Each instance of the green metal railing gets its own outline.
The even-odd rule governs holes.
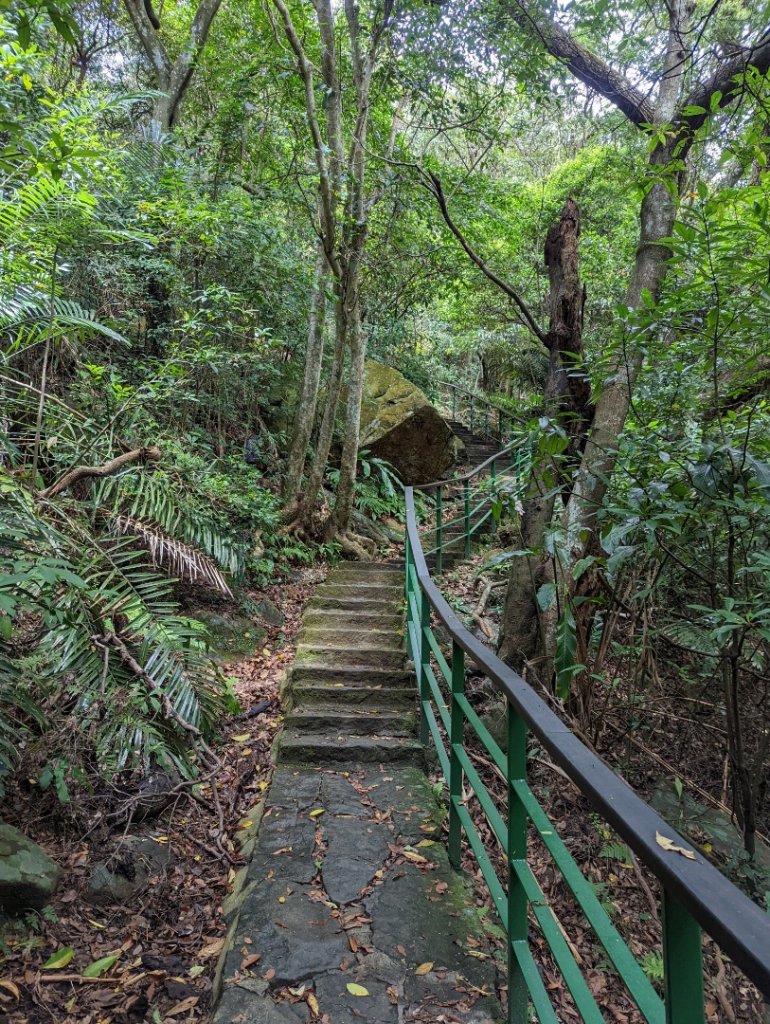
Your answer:
[[[480,395],[458,385],[443,381],[437,381],[434,386],[445,411],[450,414],[452,419],[465,423],[472,432],[476,431],[503,443],[509,441],[513,435],[517,417],[513,414]]]
[[[433,514],[428,524],[421,529],[420,538],[426,559],[435,556],[436,571],[440,574],[445,567],[445,555],[449,553],[470,558],[472,541],[487,532],[493,524],[494,510],[492,498],[502,496],[511,501],[523,497],[522,482],[527,476],[529,461],[529,450],[522,441],[512,442],[466,474],[420,485],[420,490],[432,505]]]
[[[507,936],[509,1023],[526,1024],[533,1009],[540,1024],[558,1024],[558,1018],[529,943],[530,922],[534,922],[550,951],[583,1022],[602,1024],[605,1019],[562,927],[527,861],[530,835],[537,834],[632,1001],[648,1024],[703,1024],[705,1017],[701,932],[708,934],[767,998],[770,994],[770,918],[695,850],[690,859],[659,845],[661,835],[689,852],[690,848],[628,785],[584,745],[522,679],[463,627],[431,578],[425,557],[435,553],[438,570],[447,547],[444,490],[462,486],[463,530],[458,542],[467,556],[476,531],[470,509],[470,495],[484,492],[477,480],[489,478],[490,468],[512,450],[507,449],[462,478],[425,485],[436,498],[435,547],[425,553],[415,515],[414,488],[407,488],[406,590],[408,650],[418,678],[422,743],[433,743],[449,792],[449,857],[459,869],[463,838],[473,852]],[[599,901],[596,894],[539,803],[527,781],[528,739],[534,738],[657,879],[660,886],[664,981],[662,999]],[[476,713],[466,694],[466,660],[494,684],[507,701],[507,750],[503,750]],[[508,783],[502,809],[484,783],[470,755],[469,736],[480,745]],[[471,791],[505,856],[506,870],[500,877],[462,795]],[[440,642],[434,621],[450,644]]]

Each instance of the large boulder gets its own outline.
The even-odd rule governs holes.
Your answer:
[[[40,909],[48,903],[56,887],[59,876],[59,868],[43,850],[13,827],[0,821],[0,910],[10,914],[20,914],[31,909]]]
[[[442,476],[455,463],[455,437],[436,409],[431,404],[423,392],[396,370],[375,360],[367,360],[365,367],[364,389],[361,413],[361,427],[360,448],[391,463],[405,484],[410,485],[432,481]]]

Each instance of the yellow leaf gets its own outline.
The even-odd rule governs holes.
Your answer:
[[[316,818],[320,816],[325,813],[325,808],[316,808],[309,813],[310,818]]]
[[[415,975],[422,976],[428,974],[433,968],[435,962],[424,962],[418,966],[415,970]]]
[[[423,848],[432,846],[436,844],[435,840],[427,839],[422,839],[416,844],[417,848]]]
[[[678,853],[690,860],[696,861],[696,857],[693,851],[684,848],[680,846],[675,845],[673,841],[669,838],[664,836],[656,831],[656,843],[668,852]]]
[[[414,851],[409,850],[405,850],[403,855],[410,861],[416,864],[426,864],[430,862],[427,859]]]
[[[239,829],[245,829],[250,828],[253,824],[252,820],[247,819],[243,821],[239,824]]]
[[[251,733],[245,733],[238,735],[232,737],[233,741],[240,743],[243,743],[251,739]]]
[[[285,903],[286,899],[286,897],[282,895],[278,897],[278,902],[282,904]]]
[[[94,928],[101,929],[105,928],[105,925],[100,923],[97,921],[93,919],[88,919],[88,921]]]
[[[224,938],[218,938],[203,946],[199,951],[197,955],[197,959],[208,959],[219,955],[224,945]]]
[[[60,969],[66,966],[71,962],[75,955],[75,950],[71,947],[64,947],[55,953],[42,965],[42,969],[51,970]]]
[[[318,1001],[314,993],[312,991],[307,994],[307,1002],[312,1014],[317,1017],[320,1013],[320,1009],[319,1006]]]
[[[20,992],[17,986],[12,981],[5,979],[0,979],[0,987],[10,992],[18,1002],[20,999]]]
[[[165,1013],[166,1017],[175,1016],[186,1012],[196,1006],[199,1000],[199,996],[190,996],[178,1003]]]
[[[348,983],[346,987],[349,994],[359,997],[369,996],[369,993],[367,989],[361,985],[354,983]]]

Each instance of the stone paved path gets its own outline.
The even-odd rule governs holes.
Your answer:
[[[398,566],[342,567],[331,574],[306,611],[301,642],[288,687],[289,712],[276,770],[259,822],[256,812],[242,830],[245,854],[251,858],[238,881],[242,887],[225,908],[231,925],[221,973],[222,993],[212,1024],[294,1024],[318,1020],[328,1024],[433,1024],[496,1024],[504,1019],[495,995],[497,970],[466,878],[451,869],[441,837],[442,814],[420,762],[420,746],[414,735],[415,693],[413,676],[406,670],[403,640],[403,603]]]

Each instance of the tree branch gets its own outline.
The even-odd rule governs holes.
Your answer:
[[[655,115],[654,108],[645,95],[633,86],[623,74],[615,70],[601,58],[573,38],[571,34],[554,22],[538,14],[533,13],[525,0],[509,0],[509,9],[512,20],[524,31],[537,36],[547,51],[566,66],[571,73],[588,87],[608,99],[635,124],[652,123]]]
[[[78,466],[64,474],[60,479],[40,493],[39,497],[43,499],[50,499],[83,478],[103,478],[114,474],[127,465],[136,462],[158,461],[162,455],[158,447],[141,447],[123,454],[98,467]]]
[[[732,102],[743,92],[743,84],[738,80],[750,67],[754,67],[763,75],[770,69],[770,32],[766,31],[757,42],[740,53],[721,63],[709,80],[695,88],[683,101],[682,108],[699,107],[703,109],[703,113],[688,115],[678,114],[675,124],[685,128],[689,134],[693,133],[704,123],[710,112],[712,97],[718,93],[722,94],[718,104],[720,110]]]
[[[421,174],[431,182],[426,186],[436,199],[443,218],[445,222],[473,263],[480,269],[482,273],[511,299],[518,308],[527,327],[546,348],[550,348],[549,341],[546,333],[539,326],[529,308],[515,289],[492,271],[472,247],[453,220],[449,212],[446,199],[440,179],[433,172],[422,170]]]

